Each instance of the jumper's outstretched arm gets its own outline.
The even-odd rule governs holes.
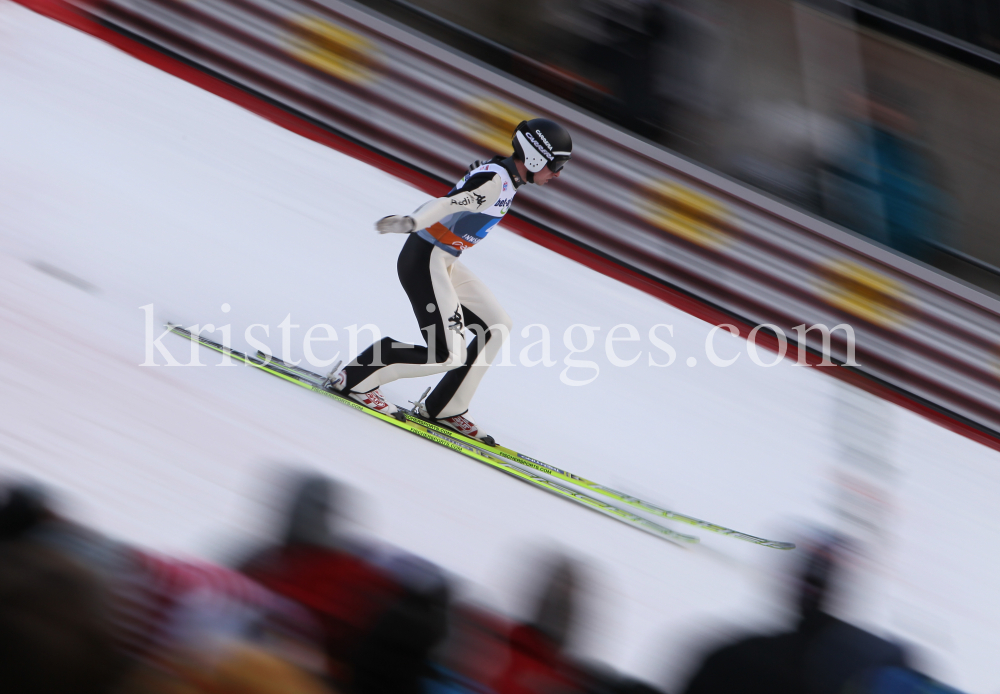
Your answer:
[[[409,233],[426,228],[458,211],[479,212],[493,206],[500,197],[502,183],[499,175],[491,172],[483,172],[471,176],[462,188],[447,196],[429,200],[408,216],[393,215],[382,218],[375,223],[375,228],[380,234],[391,233]]]

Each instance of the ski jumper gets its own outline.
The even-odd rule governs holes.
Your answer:
[[[518,186],[523,184],[512,159],[496,157],[465,175],[445,197],[428,203],[413,213],[414,220],[422,220],[420,211],[447,204],[446,216],[411,233],[404,244],[397,262],[397,272],[427,346],[400,343],[387,336],[369,347],[345,368],[346,389],[363,393],[398,379],[424,376],[447,372],[424,403],[431,417],[444,418],[464,414],[483,376],[509,335],[513,323],[492,293],[459,259],[461,253],[480,242],[508,211]],[[471,343],[466,344],[470,332],[474,335]]]

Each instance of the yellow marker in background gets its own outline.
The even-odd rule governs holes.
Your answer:
[[[511,135],[519,123],[524,120],[529,120],[535,117],[499,99],[484,97],[476,97],[464,104],[465,117],[462,123],[462,130],[475,142],[493,153],[506,155],[512,153]]]
[[[817,289],[819,294],[830,304],[853,315],[885,328],[897,328],[906,321],[913,302],[901,284],[882,274],[852,261],[837,259],[827,263],[823,270]]]
[[[378,51],[372,42],[358,34],[328,21],[314,16],[300,15],[289,20],[289,33],[285,38],[288,52],[302,62],[347,82],[357,84],[374,81],[379,65]]]
[[[727,230],[730,216],[725,207],[715,200],[671,181],[655,180],[642,189],[637,204],[641,216],[656,227],[701,246],[716,249],[730,243],[731,237]]]

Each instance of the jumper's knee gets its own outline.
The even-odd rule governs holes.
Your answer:
[[[494,332],[501,332],[500,338],[504,341],[508,339],[513,327],[513,323],[511,318],[506,312],[501,310],[499,316],[492,327]]]
[[[485,333],[485,340],[488,342],[498,341],[501,345],[509,339],[513,324],[509,316],[501,310],[488,327]]]

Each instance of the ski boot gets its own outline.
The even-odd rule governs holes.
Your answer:
[[[497,445],[493,437],[482,432],[472,419],[467,412],[455,416],[440,418],[432,418],[423,403],[418,403],[416,410],[416,414],[421,418],[444,426],[468,437],[482,442],[490,446],[495,446]]]
[[[405,416],[395,405],[385,399],[378,387],[363,393],[346,390],[346,374],[345,370],[339,370],[340,362],[337,364],[324,381],[323,387],[328,390],[346,396],[372,410],[405,421]]]

